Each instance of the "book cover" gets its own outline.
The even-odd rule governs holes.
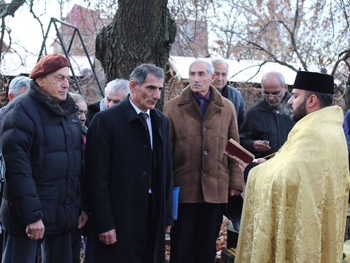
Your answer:
[[[237,142],[231,138],[227,143],[224,153],[225,154],[229,156],[235,156],[247,163],[251,163],[254,160],[255,156],[243,147]]]
[[[173,219],[176,220],[177,220],[178,214],[178,207],[179,195],[180,187],[174,187],[173,190]]]

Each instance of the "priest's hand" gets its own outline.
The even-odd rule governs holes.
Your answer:
[[[240,168],[243,173],[246,167],[247,167],[248,163],[246,163],[242,160],[239,158],[235,156],[229,156],[236,161],[239,165],[239,169]]]
[[[263,158],[257,158],[259,159],[255,159],[255,162],[259,164],[263,163],[267,161],[267,159]]]
[[[117,242],[116,234],[116,230],[114,229],[111,230],[103,233],[102,233],[97,236],[99,236],[99,240],[102,242],[107,245],[111,245]]]

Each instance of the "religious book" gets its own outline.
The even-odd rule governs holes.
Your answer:
[[[233,156],[237,157],[242,160],[246,163],[250,163],[254,160],[255,156],[250,152],[243,147],[237,142],[231,138],[227,143],[224,153],[225,154],[229,156]]]

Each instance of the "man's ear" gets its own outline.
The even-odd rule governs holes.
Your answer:
[[[9,93],[8,96],[9,101],[12,101],[14,99],[14,95],[11,93]]]
[[[316,107],[314,106],[318,104],[318,99],[316,95],[315,94],[311,94],[307,100],[307,107],[309,108],[311,108]]]
[[[43,80],[46,76],[42,77],[39,77],[35,79],[36,84],[40,87],[39,88],[43,87],[44,83],[44,80]]]
[[[129,85],[130,91],[131,93],[135,92],[136,86],[137,88],[137,83],[133,80],[131,80]]]

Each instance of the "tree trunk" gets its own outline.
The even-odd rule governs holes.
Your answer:
[[[129,79],[130,74],[135,67],[143,63],[151,63],[157,65],[165,70],[168,59],[171,46],[175,39],[176,31],[175,23],[171,18],[167,6],[167,0],[119,0],[117,12],[111,24],[103,29],[98,35],[96,41],[96,58],[99,59],[105,72],[107,82],[117,78]],[[162,103],[157,107],[162,109]]]

